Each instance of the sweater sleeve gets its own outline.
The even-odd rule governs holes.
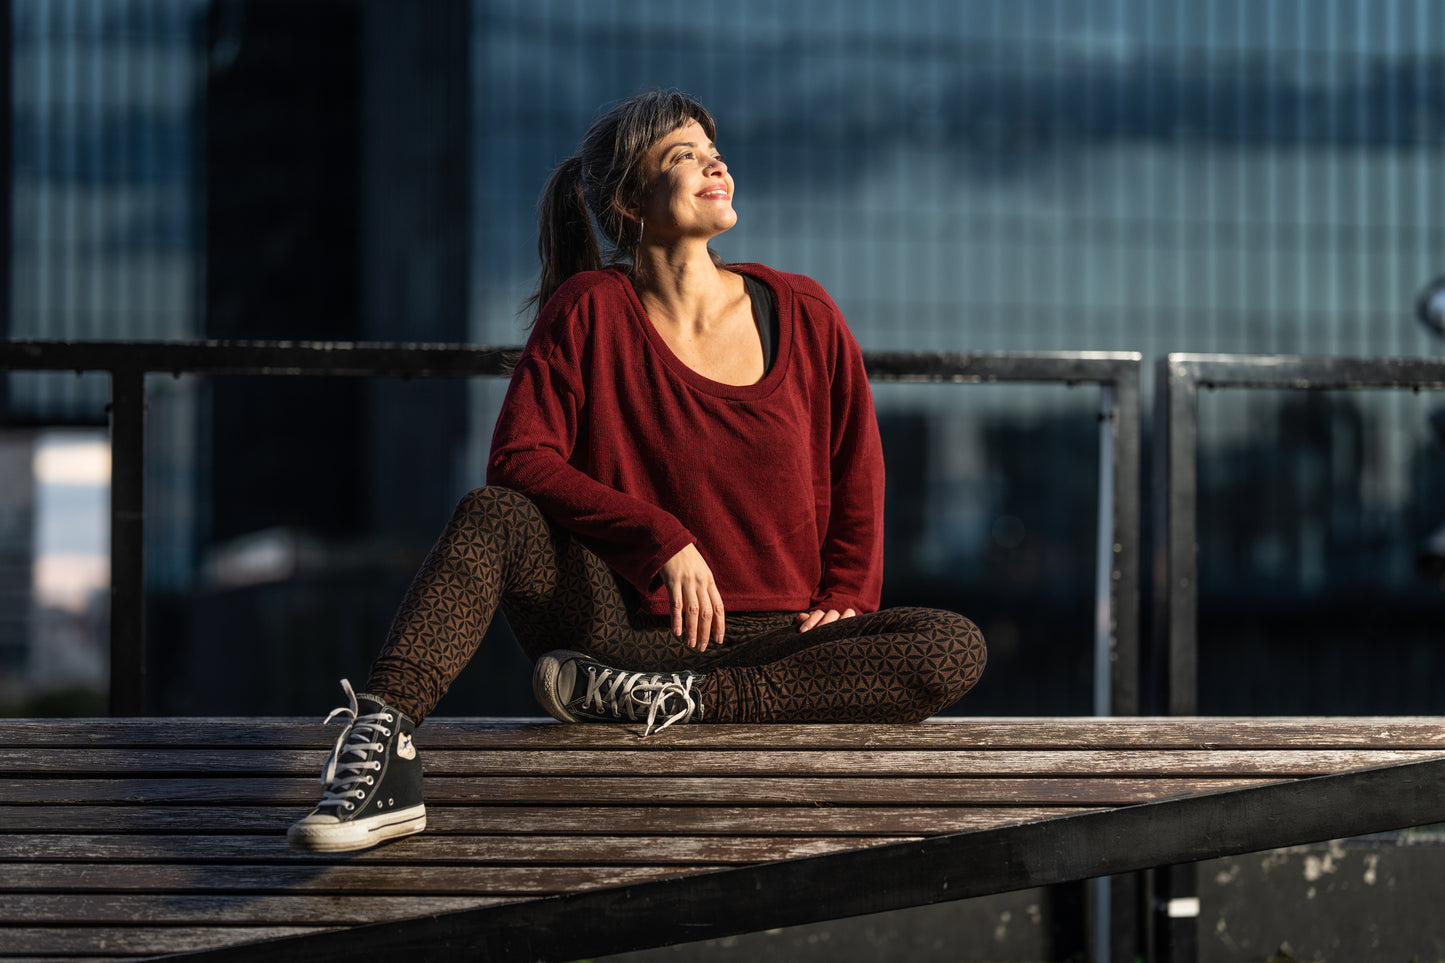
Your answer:
[[[576,466],[573,459],[581,438],[585,439],[586,380],[583,366],[587,324],[587,298],[567,298],[561,290],[539,319],[514,371],[493,436],[487,471],[487,483],[510,488],[530,498],[549,519],[583,537],[613,569],[644,593],[649,591],[663,563],[696,539],[671,513],[603,484]]]
[[[823,573],[810,607],[843,610],[850,607],[861,613],[875,611],[880,604],[883,564],[885,471],[878,425],[861,350],[842,319],[840,311],[828,301],[837,320],[834,362],[829,389],[831,498],[822,552]]]

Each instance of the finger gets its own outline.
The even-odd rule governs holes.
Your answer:
[[[694,582],[692,591],[696,615],[695,624],[690,627],[689,644],[701,651],[705,649],[709,641],[714,614],[712,601],[708,593],[708,588],[699,580]]]
[[[823,617],[823,613],[819,610],[816,610],[806,613],[806,617],[799,627],[799,632],[806,632],[817,626]]]
[[[695,648],[697,644],[697,636],[700,608],[695,592],[690,592],[685,605],[685,637],[687,646]]]
[[[703,595],[700,605],[695,648],[700,652],[706,651],[713,632],[714,613],[711,601]]]
[[[847,608],[844,612],[840,618],[851,618],[856,617],[858,613],[852,608]]]
[[[675,585],[669,585],[668,590],[672,598],[671,627],[672,634],[676,637],[682,637],[684,630],[684,602],[679,587]]]
[[[725,607],[719,591],[715,583],[710,586],[714,607],[714,620],[713,639],[716,644],[722,645],[725,638]]]

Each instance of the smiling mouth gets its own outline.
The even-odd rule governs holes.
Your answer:
[[[699,194],[698,196],[703,198],[722,199],[728,199],[730,196],[726,190],[716,189]]]

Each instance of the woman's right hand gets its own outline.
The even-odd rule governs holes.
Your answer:
[[[668,592],[671,605],[671,626],[673,634],[683,639],[688,646],[704,652],[710,641],[721,646],[724,639],[724,609],[721,597],[710,569],[695,545],[689,544],[665,563],[659,573]]]

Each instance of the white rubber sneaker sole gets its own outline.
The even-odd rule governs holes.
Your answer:
[[[542,708],[559,721],[571,723],[586,721],[568,712],[565,705],[566,700],[561,693],[564,688],[570,697],[576,682],[575,658],[582,657],[582,653],[568,650],[558,650],[543,655],[534,666],[533,681],[534,696]]]
[[[293,824],[288,830],[287,839],[293,849],[314,852],[342,852],[368,848],[388,840],[422,832],[426,826],[425,805],[418,806],[352,821],[340,821],[331,816],[317,815],[308,816]]]

